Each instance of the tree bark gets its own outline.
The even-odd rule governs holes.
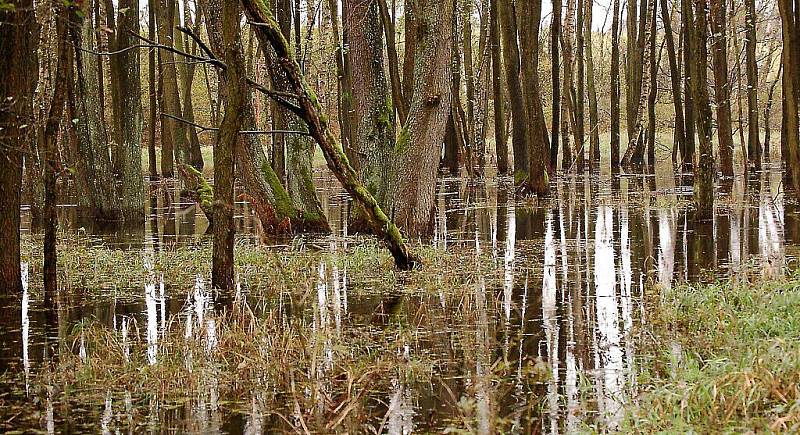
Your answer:
[[[710,0],[710,25],[712,32],[712,61],[713,65],[715,98],[717,109],[717,129],[719,141],[719,154],[721,170],[724,176],[733,176],[733,153],[734,149],[732,127],[732,118],[730,104],[730,85],[728,76],[727,49],[726,0]]]
[[[585,0],[584,27],[586,50],[586,65],[587,67],[586,76],[589,110],[589,142],[590,168],[598,171],[600,162],[600,144],[597,94],[595,82],[595,78],[592,37],[592,18],[593,0]]]
[[[685,128],[685,152],[682,156],[682,163],[683,171],[690,170],[694,167],[696,136],[696,131],[695,108],[692,89],[690,67],[694,59],[692,59],[692,48],[694,47],[693,10],[691,0],[681,0],[681,14],[682,24],[681,28],[684,39],[683,61],[684,69],[684,81],[683,86],[684,90]]]
[[[584,52],[585,48],[584,31],[584,0],[577,0],[577,19],[575,31],[576,39],[576,52],[575,63],[576,67],[575,86],[575,129],[574,133],[575,137],[576,166],[577,172],[583,172],[585,168],[585,157],[586,153],[585,138],[585,72],[585,59]]]
[[[747,89],[748,113],[747,111],[748,125],[747,165],[753,170],[761,170],[762,152],[760,142],[758,95],[758,69],[756,57],[756,46],[757,42],[755,0],[745,0],[746,10],[746,34],[745,41],[746,63]],[[765,119],[765,124],[769,123],[769,119]]]
[[[707,0],[694,0],[694,27],[693,44],[690,49],[694,53],[690,67],[693,100],[697,105],[697,124],[699,136],[699,151],[698,162],[694,170],[693,198],[695,209],[695,219],[700,220],[708,220],[713,217],[714,199],[714,185],[715,173],[712,143],[712,120],[711,105],[707,85],[707,70],[708,66],[707,57],[703,54],[708,53],[707,44],[707,31],[706,12],[708,5]]]
[[[238,40],[240,32],[239,23],[240,19],[238,0],[223,0],[222,17],[222,33],[225,61],[228,66],[226,71],[227,97],[224,115],[218,132],[213,156],[214,164],[214,210],[212,266],[212,287],[230,290],[234,289],[234,237],[235,231],[233,219],[234,209],[234,156],[238,133],[243,122],[242,109],[245,97],[244,66],[242,62],[243,54],[235,52],[240,46]]]
[[[673,145],[674,149],[679,150],[682,158],[686,155],[685,142],[685,131],[684,112],[681,94],[681,79],[673,33],[671,15],[668,6],[667,0],[660,0],[662,22],[664,23],[664,36],[666,43],[670,71],[671,87],[671,91],[675,116],[675,128],[673,137],[674,143]],[[678,163],[673,161],[673,164]]]
[[[500,22],[504,62],[508,91],[511,102],[512,140],[512,145],[514,157],[514,174],[515,184],[520,185],[528,179],[529,153],[527,125],[527,114],[524,97],[520,80],[520,54],[517,39],[517,29],[513,7],[511,0],[498,0],[498,14]]]
[[[39,30],[31,0],[16,0],[9,2],[14,8],[0,10],[0,54],[4,60],[0,65],[0,145],[0,247],[0,295],[10,295],[17,296],[22,294],[20,251],[20,195],[22,182],[23,150],[28,149],[27,142],[33,139],[32,128],[22,127],[33,125],[33,108],[34,88],[38,72],[38,60],[35,55]]]
[[[550,35],[551,70],[552,92],[551,126],[550,165],[554,170],[558,167],[559,131],[561,109],[560,106],[561,97],[560,60],[559,50],[562,8],[561,0],[553,0],[553,17],[551,22]],[[612,45],[612,49],[618,49],[617,45]],[[563,170],[568,169],[564,166]]]
[[[500,175],[505,175],[509,173],[507,140],[505,128],[506,123],[505,114],[504,94],[502,84],[502,58],[501,54],[500,29],[498,14],[498,0],[490,0],[490,31],[491,51],[492,73],[492,86],[494,110],[494,124],[495,150],[497,158],[497,170]]]
[[[381,20],[385,35],[387,48],[388,64],[391,81],[393,106],[394,106],[401,124],[406,122],[408,107],[407,101],[403,93],[403,87],[400,75],[400,70],[396,45],[396,28],[389,13],[386,0],[378,0],[381,16]]]
[[[641,12],[641,20],[645,21],[643,35],[638,35],[647,43],[643,51],[641,63],[643,67],[641,76],[636,82],[641,84],[637,110],[633,113],[634,119],[628,119],[630,135],[628,139],[628,145],[622,161],[622,166],[628,170],[641,167],[644,162],[644,149],[646,142],[647,127],[644,121],[644,113],[648,106],[648,101],[651,91],[651,74],[657,73],[652,68],[651,56],[655,56],[654,49],[651,39],[654,30],[652,24],[655,0],[651,0],[646,4],[647,8]],[[633,68],[638,68],[638,62]]]
[[[800,40],[800,21],[797,16],[800,11],[800,7],[795,0],[778,0],[779,11],[781,18],[783,42],[783,72],[782,76],[783,92],[783,123],[782,140],[783,146],[787,152],[782,154],[789,174],[795,190],[795,195],[800,195],[800,119],[798,119],[798,101],[800,101],[800,91],[797,86],[797,76],[800,72],[800,56],[798,56]]]
[[[617,174],[620,170],[620,91],[620,78],[619,76],[620,70],[619,29],[620,13],[620,0],[613,0],[611,64],[611,136],[610,140],[611,154],[611,170],[612,174]]]

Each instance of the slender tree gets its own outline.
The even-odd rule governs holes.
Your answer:
[[[747,160],[747,166],[754,170],[760,170],[761,166],[762,152],[760,144],[759,130],[758,75],[758,67],[756,57],[756,47],[757,43],[756,28],[756,17],[755,0],[745,0],[746,12],[746,16],[745,20],[746,24],[745,43],[748,111],[747,112],[748,131]],[[770,122],[765,119],[765,126]]]
[[[560,116],[561,110],[560,106],[561,96],[560,61],[559,50],[561,23],[561,17],[562,7],[561,0],[553,0],[553,13],[550,31],[551,76],[552,84],[552,102],[551,117],[552,115],[551,128],[550,165],[553,169],[557,168],[558,153],[559,145],[559,134]],[[612,46],[616,49],[616,44]]]
[[[695,156],[696,132],[695,112],[691,80],[690,66],[693,61],[692,54],[694,45],[693,10],[691,0],[681,0],[681,29],[683,36],[683,48],[684,81],[683,86],[684,90],[685,130],[685,152],[682,156],[682,166],[684,171],[693,168]]]
[[[684,111],[682,102],[681,85],[681,76],[674,39],[672,27],[672,20],[667,0],[660,0],[660,7],[661,15],[664,26],[664,37],[667,50],[671,83],[671,91],[675,116],[675,126],[673,138],[674,142],[673,147],[674,151],[680,151],[682,159],[686,155],[685,142],[685,130]],[[678,163],[673,160],[673,164]]]
[[[520,80],[520,54],[517,36],[516,18],[511,0],[498,0],[498,15],[500,23],[503,52],[503,63],[505,68],[507,88],[511,103],[512,137],[512,146],[514,158],[514,172],[515,184],[520,184],[528,180],[528,164],[529,154],[526,105]]]
[[[595,169],[599,169],[600,157],[600,139],[599,135],[598,102],[595,81],[595,73],[593,52],[592,31],[593,18],[592,11],[594,2],[591,0],[585,0],[584,25],[584,37],[586,48],[585,52],[586,60],[586,75],[587,93],[589,109],[589,144],[590,168]]]
[[[730,103],[730,85],[728,75],[727,48],[726,0],[710,0],[710,25],[712,33],[712,58],[714,78],[715,101],[717,108],[717,129],[719,140],[719,151],[720,165],[724,176],[733,176],[733,153],[734,149],[732,127],[732,117]]]
[[[619,30],[620,14],[620,0],[613,0],[611,64],[611,106],[610,110],[611,120],[611,139],[610,137],[611,170],[614,174],[619,173],[620,164],[620,70]]]
[[[694,55],[689,65],[691,78],[693,100],[697,105],[697,123],[699,138],[699,150],[698,161],[694,171],[693,199],[695,208],[695,218],[699,220],[707,220],[713,218],[715,170],[712,143],[712,118],[711,107],[707,84],[707,74],[708,64],[707,57],[702,55]],[[708,53],[707,44],[707,28],[706,11],[708,7],[708,0],[693,0],[694,35],[691,50],[695,53]]]
[[[492,90],[494,109],[494,125],[495,147],[497,159],[497,170],[499,174],[504,175],[508,174],[508,158],[507,137],[505,129],[506,122],[505,118],[504,95],[502,85],[502,63],[500,33],[500,27],[498,13],[498,0],[490,0],[490,34],[492,73]]]

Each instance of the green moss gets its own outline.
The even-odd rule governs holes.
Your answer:
[[[272,190],[275,201],[273,205],[277,216],[280,219],[287,217],[293,219],[297,217],[297,211],[294,206],[294,203],[268,162],[265,162],[262,166],[261,171]]]
[[[528,173],[524,171],[515,171],[514,176],[514,183],[515,185],[519,185],[526,181],[528,178]]]
[[[404,154],[407,150],[409,145],[410,137],[410,132],[407,127],[403,127],[400,132],[397,139],[395,146],[395,150],[398,155]]]

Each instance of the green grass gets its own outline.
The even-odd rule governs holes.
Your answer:
[[[755,431],[797,432],[800,428],[800,273],[795,273],[787,279],[758,282],[751,284],[720,283],[697,286],[681,286],[665,291],[654,299],[647,330],[648,344],[642,354],[650,354],[651,359],[644,359],[638,384],[643,388],[636,405],[629,410],[626,429],[638,432],[686,432],[709,433]]]

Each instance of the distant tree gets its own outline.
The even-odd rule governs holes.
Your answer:
[[[726,0],[710,0],[710,25],[712,33],[712,59],[714,78],[715,101],[717,109],[717,129],[719,141],[719,156],[721,169],[724,176],[733,176],[733,154],[734,148],[732,128],[732,117],[730,103],[730,85],[728,75],[727,33],[726,14]]]
[[[692,97],[697,109],[696,120],[699,138],[699,152],[697,164],[694,168],[694,175],[693,198],[695,209],[695,218],[699,220],[707,220],[713,218],[715,169],[712,144],[712,119],[711,104],[707,84],[707,75],[708,63],[707,56],[701,55],[694,55],[689,66],[691,76],[692,92]],[[694,53],[707,53],[708,28],[705,11],[709,8],[707,0],[693,0],[694,5],[693,16],[693,27],[694,31],[693,44],[690,48]]]

